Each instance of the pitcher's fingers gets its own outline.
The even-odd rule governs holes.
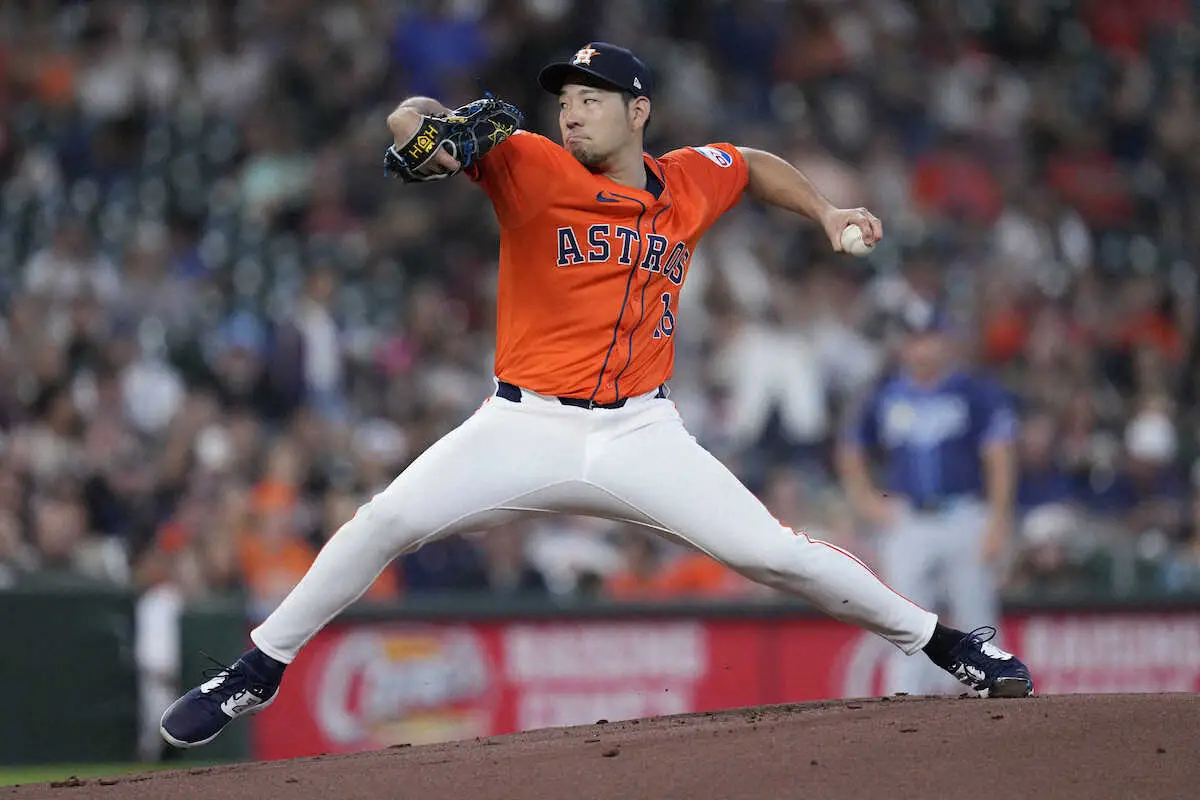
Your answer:
[[[882,223],[877,217],[869,213],[867,215],[871,234],[875,243],[882,239],[883,233]]]
[[[450,153],[443,149],[439,149],[435,157],[435,162],[445,173],[451,173],[456,171],[461,168],[460,162],[453,157]]]

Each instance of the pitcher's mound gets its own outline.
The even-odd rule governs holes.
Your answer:
[[[1189,694],[1139,695],[1062,695],[1013,700],[966,698],[897,698],[782,705],[530,732],[512,736],[359,754],[156,773],[52,788],[46,784],[13,789],[9,797],[144,800],[208,798],[227,800],[382,800],[401,797],[422,800],[507,800],[567,798],[574,800],[682,800],[896,798],[1139,800],[1200,797],[1200,697]]]

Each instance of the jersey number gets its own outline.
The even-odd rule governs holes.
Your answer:
[[[675,326],[675,317],[670,307],[672,296],[668,293],[663,293],[660,298],[663,304],[663,309],[660,321],[653,334],[653,339],[659,339],[665,337],[672,337]]]

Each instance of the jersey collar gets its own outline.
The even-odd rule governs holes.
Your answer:
[[[648,198],[647,206],[653,206],[660,202],[668,203],[667,197],[670,193],[669,187],[667,187],[661,167],[653,156],[643,152],[643,164],[647,174],[647,188],[639,189],[618,183],[605,176],[594,173],[593,174],[614,188],[614,192],[618,194],[632,194]],[[649,190],[651,186],[651,180],[656,180],[662,188],[657,195]]]

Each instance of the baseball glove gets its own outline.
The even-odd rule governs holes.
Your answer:
[[[455,173],[422,174],[418,171],[435,156],[439,148],[443,148],[460,163],[462,168],[470,166],[513,133],[523,122],[523,114],[514,106],[492,96],[472,102],[457,109],[446,116],[423,116],[421,124],[408,142],[400,146],[394,144],[388,147],[384,158],[385,174],[399,178],[406,182],[419,182],[440,179]]]

